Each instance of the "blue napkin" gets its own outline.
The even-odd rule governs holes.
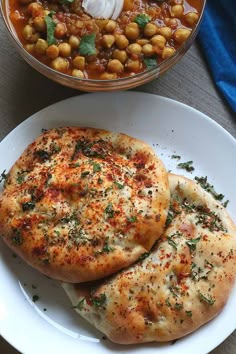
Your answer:
[[[236,0],[208,0],[207,3],[199,34],[199,39],[205,55],[213,75],[213,77],[218,88],[224,96],[235,113],[236,111]]]

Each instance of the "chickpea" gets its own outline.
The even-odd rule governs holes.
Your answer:
[[[139,37],[140,33],[139,27],[137,23],[133,22],[132,22],[127,25],[126,24],[125,31],[125,36],[130,40],[135,40]]]
[[[151,41],[152,45],[157,46],[161,49],[163,49],[166,43],[166,38],[164,36],[160,35],[156,35],[152,37],[150,41]]]
[[[135,42],[138,44],[142,46],[149,43],[149,40],[147,39],[142,38],[140,39],[139,39]]]
[[[175,49],[171,47],[164,47],[163,51],[162,52],[162,59],[166,59],[173,55],[175,53]]]
[[[36,43],[35,46],[35,51],[39,54],[43,54],[41,55],[45,54],[48,47],[48,44],[46,40],[39,38]]]
[[[177,43],[181,44],[186,41],[189,36],[190,36],[191,32],[191,30],[187,29],[177,29],[174,34],[174,39],[175,39]]]
[[[172,7],[170,12],[171,16],[172,17],[181,18],[184,12],[184,9],[182,5],[175,5],[173,6]]]
[[[77,20],[75,24],[76,27],[80,29],[82,29],[84,26],[84,22],[80,20]]]
[[[112,60],[108,62],[107,68],[110,72],[115,73],[120,73],[124,70],[124,66],[120,61],[116,59],[112,59]]]
[[[38,16],[34,18],[33,23],[34,27],[37,31],[42,32],[46,31],[46,25],[45,21],[43,17]]]
[[[194,26],[197,22],[199,18],[199,17],[198,13],[194,12],[190,12],[188,13],[184,16],[184,17],[186,21],[190,26]]]
[[[35,2],[31,2],[33,3],[30,3],[27,9],[29,13],[30,13],[32,18],[38,17],[39,16],[43,16],[44,9],[43,9],[42,5],[39,4]]]
[[[69,38],[69,43],[71,47],[71,48],[76,49],[78,49],[80,43],[80,39],[74,35],[71,35]]]
[[[105,48],[111,48],[114,43],[115,43],[115,37],[113,35],[107,34],[105,35],[103,35],[102,38],[102,43]]]
[[[128,60],[125,66],[129,71],[138,72],[140,70],[141,66],[141,64],[139,60],[135,60],[129,59]]]
[[[63,23],[58,23],[55,28],[54,34],[56,38],[63,38],[67,32],[67,28],[65,24]]]
[[[60,43],[58,46],[59,50],[59,54],[63,57],[69,57],[71,54],[71,45],[68,43],[63,42],[65,43]]]
[[[159,29],[159,33],[167,39],[167,40],[171,38],[172,34],[172,31],[170,27],[162,27]]]
[[[74,67],[77,69],[82,70],[84,70],[85,66],[85,58],[82,56],[77,56],[73,59],[73,63],[72,61]]]
[[[116,27],[117,26],[115,21],[111,20],[109,20],[107,24],[106,24],[104,28],[106,32],[113,33],[115,31]]]
[[[48,47],[46,51],[46,55],[51,59],[54,59],[58,57],[59,55],[59,49],[56,45],[52,45]]]
[[[51,65],[54,70],[60,71],[64,71],[68,68],[69,64],[68,60],[59,56],[58,57],[52,60]]]
[[[117,78],[117,74],[115,73],[111,73],[105,72],[101,74],[100,77],[101,80],[112,80]]]
[[[73,69],[72,74],[72,76],[83,79],[85,77],[83,72],[82,71],[77,69]]]
[[[128,47],[128,51],[132,54],[140,55],[142,53],[142,49],[141,45],[140,45],[136,43],[132,43],[134,44],[130,44]]]
[[[145,44],[142,48],[142,53],[143,51],[144,56],[152,56],[154,54],[154,50],[152,45],[150,44]]]
[[[24,47],[26,51],[30,53],[31,55],[34,51],[35,44],[26,44]]]
[[[144,34],[146,37],[150,37],[154,36],[157,32],[157,30],[158,30],[156,25],[152,23],[147,23],[145,27],[144,28]]]
[[[127,38],[123,35],[119,35],[121,34],[115,36],[115,40],[116,46],[120,49],[125,49],[129,44],[129,42]]]
[[[115,49],[113,52],[112,56],[114,59],[118,59],[122,64],[124,64],[128,58],[128,56],[125,50],[123,50]]]
[[[34,31],[32,26],[28,25],[26,25],[23,30],[22,32],[22,36],[23,34],[24,39],[29,40],[33,34]]]
[[[35,33],[35,31],[33,27],[29,25],[26,25],[23,30],[22,34],[25,39],[29,42],[32,43],[36,43],[39,38],[39,34],[37,33]]]

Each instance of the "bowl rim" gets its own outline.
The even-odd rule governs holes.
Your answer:
[[[7,6],[8,0],[0,0],[0,11],[5,25],[13,41],[17,46],[20,53],[28,63],[40,72],[45,75],[45,72],[48,72],[52,80],[51,75],[55,75],[65,80],[71,80],[82,84],[99,85],[103,86],[108,85],[113,83],[116,84],[120,83],[121,85],[126,83],[128,84],[133,79],[137,81],[146,77],[153,76],[158,76],[162,69],[167,68],[176,63],[177,59],[180,59],[190,47],[191,43],[195,38],[197,34],[203,17],[206,4],[207,0],[201,0],[202,4],[201,12],[198,20],[195,26],[190,35],[184,43],[176,50],[175,54],[161,62],[155,68],[148,69],[136,74],[121,78],[112,79],[106,80],[98,79],[78,78],[64,73],[56,70],[45,64],[26,51],[19,39],[9,17],[9,14],[7,10]]]

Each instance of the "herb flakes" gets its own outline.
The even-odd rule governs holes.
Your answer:
[[[180,163],[178,164],[177,167],[183,169],[184,169],[189,172],[191,172],[195,170],[195,168],[191,165],[193,165],[193,161],[186,161],[188,162]]]

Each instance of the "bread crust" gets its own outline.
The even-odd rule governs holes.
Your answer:
[[[171,204],[169,213],[168,224],[162,238],[146,258],[104,282],[99,284],[79,285],[71,286],[67,284],[63,285],[77,312],[101,331],[112,341],[123,344],[129,344],[156,341],[160,342],[169,341],[185,336],[212,319],[221,311],[227,300],[235,280],[236,252],[236,228],[227,211],[196,183],[186,178],[171,174],[169,180],[171,195]]]
[[[91,128],[67,127],[47,131],[37,138],[25,151],[11,169],[0,198],[0,232],[3,239],[12,250],[32,266],[50,277],[69,282],[82,282],[101,278],[113,273],[135,262],[143,252],[147,252],[162,234],[168,210],[169,200],[169,190],[167,173],[164,166],[151,147],[139,140],[123,134],[113,133],[104,130]]]

